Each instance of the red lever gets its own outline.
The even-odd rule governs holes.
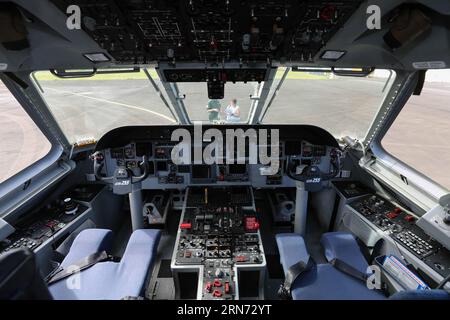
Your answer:
[[[230,291],[230,286],[229,282],[225,282],[225,286],[224,291],[227,295]]]
[[[209,282],[206,284],[206,288],[205,288],[207,292],[211,292],[212,288],[212,286],[211,282]]]
[[[192,228],[192,224],[190,223],[181,223],[180,225],[180,229],[190,229]]]
[[[393,219],[397,217],[398,215],[399,214],[395,212],[391,212],[387,214],[387,216],[389,219]]]

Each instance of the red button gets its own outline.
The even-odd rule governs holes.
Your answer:
[[[254,232],[258,230],[260,226],[258,221],[257,221],[256,217],[245,217],[245,230],[248,232]]]
[[[215,280],[214,281],[214,287],[221,287],[222,285],[221,281],[217,279]]]
[[[413,222],[415,221],[415,217],[411,215],[407,215],[404,219],[409,222]]]
[[[236,262],[243,262],[247,261],[247,258],[244,256],[236,256],[235,258]]]
[[[399,214],[395,212],[391,212],[387,214],[387,216],[389,219],[393,219],[397,217],[398,215]]]
[[[222,292],[219,290],[214,290],[212,294],[214,297],[220,297],[222,296]]]
[[[397,207],[394,209],[394,212],[398,214],[402,212],[402,209]]]

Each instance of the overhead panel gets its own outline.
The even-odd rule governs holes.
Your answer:
[[[52,0],[64,13],[69,5],[80,5],[82,17],[82,28],[119,63],[136,64],[164,61],[172,63],[181,62],[194,62],[217,63],[233,62],[250,63],[274,60],[290,62],[311,62],[317,57],[320,50],[334,35],[357,9],[361,1],[291,1],[213,0],[99,0],[94,2],[87,0]]]

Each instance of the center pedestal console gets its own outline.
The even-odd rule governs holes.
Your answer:
[[[251,187],[238,193],[247,195],[242,197],[236,197],[233,187],[224,188],[196,187],[187,189],[186,202],[182,212],[176,242],[176,249],[172,258],[171,268],[174,276],[176,293],[176,298],[209,299],[224,299],[229,300],[243,298],[263,298],[263,284],[266,265],[263,248],[259,231],[259,221],[255,209]],[[239,283],[244,284],[239,289]]]

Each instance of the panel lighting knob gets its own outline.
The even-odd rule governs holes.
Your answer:
[[[72,198],[68,197],[63,200],[65,214],[72,215],[76,214],[78,210],[78,204],[75,203]]]

